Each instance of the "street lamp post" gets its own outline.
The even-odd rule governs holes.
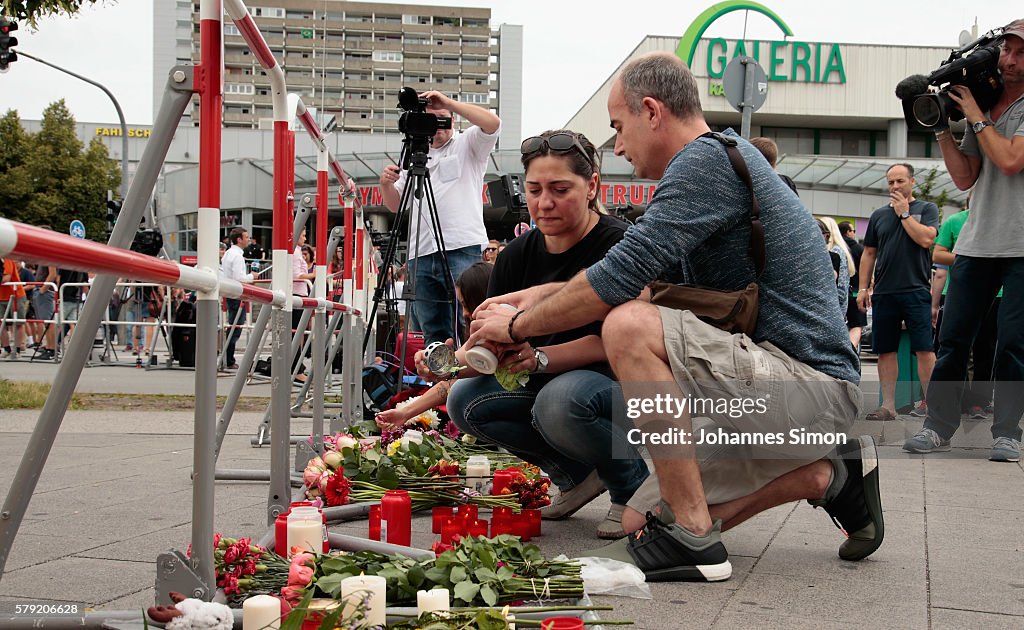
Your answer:
[[[113,103],[119,118],[122,136],[122,154],[121,159],[122,177],[120,189],[120,195],[122,200],[126,197],[128,185],[128,176],[127,163],[128,143],[127,128],[123,112],[117,100],[108,88],[95,81],[20,50],[17,52],[21,56],[29,58],[79,79],[95,86],[102,90],[110,99]]]

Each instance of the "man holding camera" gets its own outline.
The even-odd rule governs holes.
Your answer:
[[[437,91],[428,91],[418,95],[427,101],[426,111],[439,117],[461,116],[474,125],[464,132],[456,133],[451,129],[439,129],[432,138],[427,165],[431,185],[435,198],[444,251],[439,253],[425,200],[421,211],[414,206],[410,223],[410,269],[414,270],[415,303],[413,307],[413,321],[418,323],[427,345],[453,336],[456,322],[452,318],[452,307],[447,291],[464,270],[481,259],[481,245],[488,240],[483,221],[482,194],[487,161],[500,133],[501,121],[492,111],[478,106],[457,101]],[[397,166],[388,164],[380,178],[383,202],[393,212],[397,212],[408,175]],[[444,276],[445,258],[451,275],[449,283]]]
[[[973,187],[972,211],[956,242],[942,326],[939,335],[939,351],[929,396],[929,410],[923,429],[904,443],[904,450],[920,454],[950,450],[950,439],[960,423],[960,404],[971,345],[1001,285],[1005,289],[998,315],[999,336],[996,348],[994,420],[992,430],[994,440],[990,460],[1014,463],[1020,461],[1021,417],[1024,412],[1024,392],[1019,382],[1024,380],[1024,220],[1024,70],[1024,20],[1018,19],[1004,28],[998,65],[1005,86],[989,112],[982,112],[970,90],[964,86],[952,86],[948,93],[965,115],[967,130],[958,146],[948,128],[935,133],[951,178],[961,191]]]

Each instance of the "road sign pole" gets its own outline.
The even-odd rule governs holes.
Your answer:
[[[741,136],[750,139],[751,121],[753,110],[753,103],[755,92],[754,82],[755,84],[756,74],[754,69],[756,62],[752,60],[745,59],[743,64],[744,68],[744,88],[743,92],[741,128]]]

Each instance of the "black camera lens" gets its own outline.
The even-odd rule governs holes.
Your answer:
[[[932,128],[939,124],[944,120],[942,103],[941,105],[938,94],[925,94],[917,97],[913,102],[913,114],[916,121],[925,128]]]

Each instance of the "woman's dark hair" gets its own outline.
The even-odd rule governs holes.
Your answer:
[[[308,253],[311,261],[315,261],[315,250],[309,244],[301,246],[301,253]]]
[[[486,298],[487,289],[493,264],[481,261],[473,264],[464,271],[456,281],[456,286],[460,291],[463,301],[463,305],[469,312],[473,312]]]
[[[536,151],[521,156],[521,161],[525,174],[529,169],[529,165],[535,158],[551,154],[561,157],[567,161],[572,172],[588,181],[596,171],[598,175],[598,192],[600,192],[601,174],[600,156],[596,148],[588,138],[582,134],[564,129],[546,131],[539,135],[543,138],[548,138],[556,134],[563,133],[575,136],[587,153],[586,157],[580,154],[579,150],[572,150],[565,152],[551,152],[545,145]],[[588,207],[601,214],[608,214],[599,198],[600,194],[596,194],[594,198],[589,200]]]

